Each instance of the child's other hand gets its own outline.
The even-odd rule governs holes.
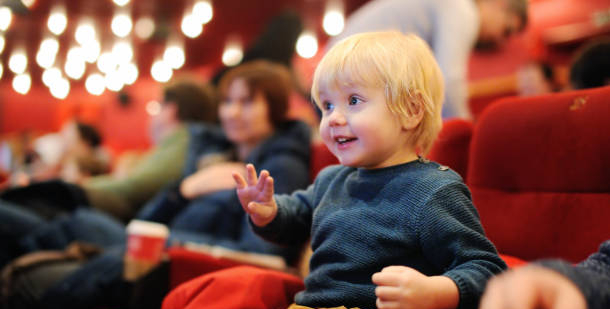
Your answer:
[[[246,166],[247,172],[247,176],[245,180],[240,174],[234,172],[232,175],[237,185],[237,193],[243,208],[250,216],[254,224],[261,227],[266,225],[274,219],[277,213],[277,206],[273,198],[274,189],[273,188],[273,179],[266,170],[261,171],[258,180],[254,166],[251,163]]]
[[[480,305],[480,309],[492,309],[496,308],[509,309],[532,309],[536,308],[547,309],[585,309],[587,306],[583,295],[577,287],[564,276],[552,270],[538,266],[526,266],[513,270],[509,271],[490,280],[487,286]]]
[[[459,295],[455,283],[447,277],[439,276],[429,277],[412,268],[404,266],[389,266],[372,276],[372,280],[378,287],[374,290],[377,297],[376,305],[378,309],[409,309],[446,308],[456,308],[459,300]]]

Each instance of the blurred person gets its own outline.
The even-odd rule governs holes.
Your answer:
[[[184,165],[184,159],[188,145],[189,135],[186,125],[190,123],[201,122],[217,123],[216,108],[217,104],[212,87],[204,86],[190,80],[177,80],[167,85],[163,90],[163,97],[159,113],[150,118],[150,137],[155,145],[147,152],[121,177],[116,177],[114,173],[85,178],[80,176],[69,168],[65,171],[66,181],[52,180],[37,183],[3,192],[0,196],[3,200],[27,207],[48,218],[52,217],[61,212],[70,211],[82,206],[88,206],[106,212],[123,221],[130,220],[147,200],[151,198],[164,186],[180,178]],[[94,163],[80,158],[86,151],[83,143],[79,142],[68,147],[69,153],[77,154],[75,164],[88,165]],[[71,126],[67,124],[65,132],[66,140],[72,140]]]
[[[601,244],[598,252],[591,255],[584,261],[576,265],[560,260],[542,260],[516,269],[510,270],[490,280],[487,286],[480,305],[480,309],[605,309],[610,308],[610,239]]]
[[[520,95],[537,95],[567,90],[584,89],[599,87],[610,85],[610,38],[606,37],[603,37],[594,39],[583,45],[575,52],[568,68],[554,67],[547,63],[534,61],[526,64],[517,72],[517,90]],[[567,78],[563,76],[567,74]]]
[[[526,64],[519,69],[516,74],[517,89],[517,93],[522,96],[530,96],[551,93],[561,91],[565,86],[560,81],[557,73],[557,69],[547,63],[543,62],[532,61]]]
[[[55,178],[60,178],[72,182],[78,182],[88,177],[106,173],[110,167],[110,158],[102,146],[102,138],[98,130],[92,125],[76,120],[72,120],[65,123],[59,132],[46,134],[32,140],[30,147],[21,163],[22,167],[17,170],[13,176],[13,186],[25,186],[33,182],[38,182]]]
[[[136,165],[118,177],[111,175],[90,178],[81,184],[92,207],[109,213],[116,217],[126,221],[132,218],[145,202],[152,198],[158,191],[168,184],[179,179],[184,169],[184,164],[189,141],[188,125],[192,123],[217,123],[217,100],[211,86],[203,86],[188,80],[180,80],[172,82],[164,88],[160,112],[150,118],[150,136],[155,146],[136,161]]]
[[[582,89],[606,86],[610,84],[610,37],[602,37],[594,40],[583,46],[576,54],[571,64],[569,78],[572,89]]]
[[[467,70],[468,58],[473,47],[488,48],[499,45],[509,37],[524,29],[527,23],[527,0],[454,0],[450,1],[438,0],[371,0],[348,16],[343,32],[329,41],[329,48],[340,40],[355,33],[393,29],[406,33],[413,33],[424,39],[431,47],[442,71],[446,85],[443,118],[456,117],[471,118],[467,103]]]
[[[274,172],[279,181],[275,191],[287,193],[307,186],[309,178],[310,129],[305,123],[287,119],[288,100],[291,89],[288,70],[283,66],[266,61],[258,60],[237,67],[227,72],[219,82],[221,101],[218,110],[222,128],[207,124],[189,125],[191,140],[185,164],[184,178],[158,193],[141,211],[136,218],[164,223],[170,226],[170,235],[167,244],[197,243],[243,251],[277,255],[285,258],[288,263],[295,259],[302,244],[290,246],[278,246],[258,238],[249,228],[236,194],[231,172],[237,170],[245,170],[245,162],[250,162]],[[125,306],[130,296],[130,285],[122,280],[125,237],[125,226],[103,214],[81,208],[72,215],[41,224],[37,218],[16,212],[12,206],[0,204],[0,219],[23,222],[20,229],[7,229],[0,237],[13,240],[3,244],[5,254],[12,250],[13,257],[40,250],[63,249],[74,240],[91,242],[106,249],[103,254],[85,263],[76,262],[76,266],[57,272],[50,266],[48,270],[40,269],[26,278],[17,298],[26,303],[42,303],[51,307],[74,308],[98,307],[102,305]]]

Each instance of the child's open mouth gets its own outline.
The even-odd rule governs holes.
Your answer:
[[[340,145],[343,145],[351,142],[357,140],[357,138],[351,137],[339,137],[334,140]]]

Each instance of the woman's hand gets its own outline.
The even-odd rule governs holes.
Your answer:
[[[245,180],[240,174],[234,172],[233,177],[237,186],[237,193],[243,208],[250,216],[253,223],[260,227],[264,226],[271,222],[275,217],[277,213],[277,206],[273,197],[274,190],[273,187],[273,179],[266,170],[262,170],[258,179],[253,164],[246,165],[247,172],[247,176]]]
[[[246,169],[244,163],[238,162],[223,162],[221,163],[216,163],[200,170],[186,178],[180,183],[180,191],[183,196],[188,199],[192,199],[212,192],[231,189],[235,188],[235,183],[232,177],[232,172],[236,172],[246,175]]]

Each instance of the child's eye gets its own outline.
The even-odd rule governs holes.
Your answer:
[[[349,105],[355,105],[361,102],[361,99],[356,96],[350,96],[348,101],[349,103]]]
[[[334,104],[330,102],[326,101],[327,102],[323,102],[322,106],[324,110],[330,110],[334,108]]]

